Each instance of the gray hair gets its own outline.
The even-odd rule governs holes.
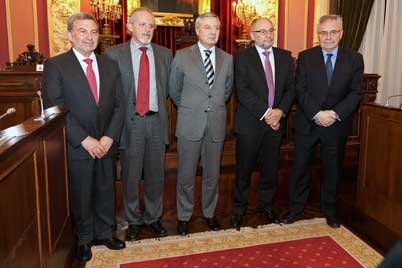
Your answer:
[[[331,14],[327,15],[321,16],[318,22],[317,27],[317,31],[318,33],[320,29],[320,25],[329,20],[335,20],[340,26],[342,30],[343,26],[343,21],[341,16],[339,15],[334,14]]]
[[[266,17],[256,17],[258,18],[254,18],[250,24],[250,30],[253,29],[254,29],[256,23],[261,20],[265,20],[271,23],[272,26],[273,24],[272,20]]]
[[[96,23],[98,30],[99,28],[99,24],[97,20],[91,15],[87,13],[83,12],[81,12],[79,13],[73,14],[68,20],[67,25],[67,29],[70,33],[73,29],[73,26],[75,21],[80,20],[91,20]]]
[[[218,17],[215,13],[211,12],[207,12],[202,14],[201,14],[196,18],[195,23],[195,28],[198,28],[200,25],[202,19],[204,18],[211,17],[215,18],[219,21],[219,25],[220,23],[219,15]]]
[[[147,12],[151,15],[153,16],[152,10],[146,7],[137,7],[139,8],[135,8],[130,15],[128,22],[129,23],[133,23],[135,21],[137,13],[140,12]]]

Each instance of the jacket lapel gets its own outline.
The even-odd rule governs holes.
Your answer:
[[[155,76],[157,87],[158,95],[158,99],[161,95],[159,91],[163,88],[163,85],[160,84],[159,74],[163,73],[165,72],[164,67],[164,65],[162,59],[162,55],[160,55],[159,50],[152,44],[151,44],[154,57],[155,69]]]
[[[206,73],[202,58],[201,54],[198,47],[198,45],[197,43],[190,48],[191,52],[191,55],[190,55],[193,59],[193,61],[198,68],[201,73],[205,76],[206,76]]]
[[[342,48],[339,47],[338,50],[337,56],[333,72],[332,80],[330,86],[331,87],[332,87],[334,82],[341,76],[341,71],[344,61],[344,56]]]
[[[316,66],[317,70],[317,77],[320,78],[321,78],[320,84],[324,85],[323,86],[323,88],[327,89],[329,88],[328,84],[329,84],[327,79],[325,63],[324,58],[322,52],[322,50],[320,46],[317,46],[314,51],[313,53],[312,60],[312,66]]]
[[[123,87],[124,93],[124,95],[128,97],[130,93],[131,92],[135,92],[135,79],[132,62],[132,57],[130,47],[130,43],[132,42],[126,42],[123,49],[121,51],[120,60],[121,70],[125,70],[125,75],[129,77],[130,77],[129,82],[129,86],[127,87]],[[132,94],[134,95],[134,104],[135,102],[136,94]]]
[[[268,86],[266,80],[264,67],[261,61],[261,59],[256,48],[254,46],[253,49],[251,49],[250,61],[252,66],[256,66],[256,69],[258,74],[261,78],[261,81],[264,81],[264,84],[265,92],[268,92]]]
[[[65,69],[70,71],[74,73],[74,76],[78,77],[77,78],[77,88],[82,88],[81,92],[86,99],[90,100],[91,105],[94,105],[96,108],[96,103],[84,71],[83,70],[79,61],[75,55],[72,49],[69,52],[69,56],[72,59],[67,62],[66,61]],[[98,62],[98,66],[100,65]]]

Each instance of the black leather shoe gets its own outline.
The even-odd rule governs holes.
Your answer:
[[[128,226],[127,235],[127,240],[129,241],[133,241],[138,240],[139,230],[140,232],[141,225],[136,225],[132,224]]]
[[[267,211],[263,211],[263,214],[266,219],[267,219],[268,223],[272,223],[277,224],[280,222],[279,219],[273,210],[265,210]]]
[[[284,224],[291,224],[298,220],[302,219],[303,215],[303,212],[297,213],[287,212],[283,218],[282,217],[281,223]]]
[[[231,219],[232,227],[237,228],[235,229],[240,230],[240,228],[243,222],[243,216],[240,214],[234,214]]]
[[[95,246],[99,245],[103,245],[112,250],[118,250],[122,249],[126,247],[125,242],[116,238],[113,237],[109,239],[99,240],[93,240],[93,243]]]
[[[187,235],[189,230],[188,226],[189,222],[188,221],[184,221],[178,220],[177,228],[177,232],[178,234],[183,236]]]
[[[82,264],[88,262],[92,257],[91,245],[89,244],[84,244],[77,246],[77,250],[76,255],[77,260]]]
[[[220,229],[220,225],[217,218],[216,217],[215,215],[214,217],[210,218],[203,217],[204,220],[208,226],[210,230],[214,231],[218,231]]]
[[[167,236],[167,232],[165,228],[164,228],[159,220],[153,223],[149,224],[149,226],[154,233],[160,237],[162,237]]]
[[[333,216],[329,216],[331,217],[326,217],[326,221],[327,225],[328,225],[332,228],[340,228],[341,225],[337,218]]]

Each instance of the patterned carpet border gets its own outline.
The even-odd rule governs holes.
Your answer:
[[[291,225],[284,226],[273,224],[260,226],[257,228],[245,227],[238,231],[235,229],[230,229],[213,232],[206,232],[191,234],[185,237],[179,236],[170,236],[160,239],[149,239],[132,242],[127,243],[127,248],[119,251],[112,251],[103,246],[93,247],[93,257],[91,261],[87,263],[86,268],[119,268],[121,264],[133,262],[188,255],[235,248],[239,248],[270,243],[281,242],[321,236],[329,236],[334,240],[347,252],[365,268],[375,268],[382,258],[382,256],[346,228],[342,226],[341,228],[335,229],[331,228],[325,223],[325,219],[319,219],[314,219],[300,221]]]

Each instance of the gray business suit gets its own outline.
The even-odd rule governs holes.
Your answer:
[[[106,54],[112,59],[118,62],[119,67],[122,77],[123,92],[127,103],[125,120],[120,141],[122,168],[123,199],[125,214],[129,225],[133,224],[137,225],[146,224],[150,224],[157,221],[161,217],[163,209],[164,163],[164,155],[166,146],[169,142],[168,137],[168,116],[166,104],[166,100],[168,95],[168,80],[172,55],[171,51],[166,48],[155,44],[151,44],[152,52],[154,56],[155,74],[157,93],[157,103],[158,109],[157,114],[143,117],[136,115],[136,86],[130,47],[130,41],[111,48],[107,49]],[[143,173],[144,175],[144,194],[145,210],[143,216],[139,209],[139,183]]]
[[[200,155],[203,169],[202,190],[202,206],[204,217],[213,218],[218,196],[218,184],[221,154],[226,130],[226,103],[229,99],[231,94],[233,81],[233,61],[231,56],[219,48],[215,48],[215,76],[214,83],[210,89],[207,81],[207,77],[199,47],[195,45],[177,51],[172,64],[169,82],[169,94],[178,109],[176,132],[178,147],[178,158],[179,162],[177,184],[177,220],[186,221],[190,220],[194,205],[194,183],[198,162]]]

